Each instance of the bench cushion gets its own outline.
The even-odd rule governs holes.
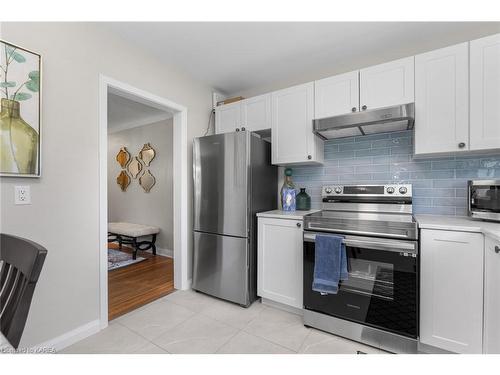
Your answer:
[[[121,235],[132,237],[138,237],[155,234],[159,233],[160,229],[158,227],[139,224],[130,223],[122,222],[113,222],[108,224],[108,232]]]

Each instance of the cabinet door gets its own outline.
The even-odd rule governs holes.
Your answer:
[[[485,323],[484,330],[484,352],[491,354],[500,354],[500,241],[496,241],[486,236],[485,245],[485,306],[484,319]]]
[[[484,243],[482,234],[461,232],[433,230],[421,230],[421,243],[420,342],[453,352],[462,353],[482,353],[483,291],[483,261]]]
[[[468,42],[415,56],[415,154],[447,153],[468,150],[469,116],[468,107],[469,96],[468,89]]]
[[[258,225],[258,295],[264,298],[301,309],[302,307],[302,288],[303,272],[302,268],[303,260],[303,240],[302,221],[298,220],[259,218]]]
[[[272,158],[273,164],[287,164],[296,163],[319,162],[323,162],[323,142],[317,137],[313,133],[314,89],[313,82],[301,85],[274,92],[272,94]]]
[[[359,72],[355,71],[315,81],[315,111],[314,118],[319,119],[349,113],[359,111]]]
[[[378,65],[360,70],[360,109],[372,109],[415,102],[414,101],[414,56]]]
[[[220,106],[215,108],[215,128],[217,134],[236,131],[237,128],[241,128],[241,102],[237,102]]]
[[[470,42],[470,150],[500,149],[500,33]]]
[[[271,128],[271,94],[266,94],[246,99],[241,102],[241,113],[242,117],[241,126],[250,131],[257,131]]]

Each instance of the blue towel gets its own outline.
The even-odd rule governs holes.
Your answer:
[[[339,281],[348,279],[347,261],[345,244],[343,242],[343,237],[331,235],[316,235],[315,246],[315,254],[314,277],[312,287],[313,291],[319,292],[323,294],[337,294]]]

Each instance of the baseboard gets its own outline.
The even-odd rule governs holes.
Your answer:
[[[281,310],[295,314],[301,316],[303,316],[303,309],[300,309],[295,307],[289,306],[285,304],[271,300],[265,298],[261,298],[261,302],[263,305],[267,305]]]
[[[166,257],[173,258],[173,250],[169,249],[165,249],[158,247],[156,248],[158,256],[159,255],[166,256]]]
[[[48,348],[53,349],[57,352],[67,347],[92,335],[100,331],[100,320],[94,320],[73,330],[72,330],[52,339],[42,343],[34,346],[33,349],[40,348]]]

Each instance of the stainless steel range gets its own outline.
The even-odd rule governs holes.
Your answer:
[[[417,224],[412,214],[412,188],[410,184],[392,185],[344,185],[326,186],[322,188],[323,210],[304,217],[304,324],[393,352],[417,353],[418,319],[419,245]],[[343,236],[347,255],[349,276],[347,281],[340,281],[338,294],[323,295],[312,290],[315,256],[315,237],[321,234],[335,234]]]

